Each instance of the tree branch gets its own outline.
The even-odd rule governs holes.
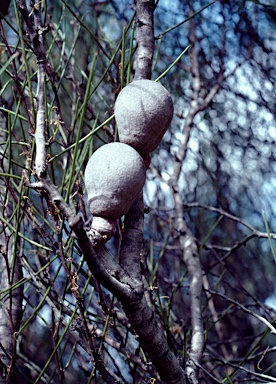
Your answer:
[[[135,80],[142,79],[151,79],[152,62],[153,58],[154,46],[154,25],[153,21],[154,1],[152,0],[135,0],[136,7],[137,25],[137,50],[135,64]]]
[[[250,310],[238,302],[234,300],[223,294],[212,290],[210,289],[206,291],[212,295],[216,295],[235,305],[245,312],[256,318],[264,324],[265,324],[266,327],[270,329],[271,333],[275,335],[276,333],[276,329],[268,320],[254,312]]]
[[[184,216],[184,205],[178,187],[178,183],[183,165],[186,155],[194,118],[200,109],[198,101],[199,97],[199,93],[201,85],[199,67],[196,48],[195,24],[193,19],[190,20],[192,24],[190,38],[192,49],[192,53],[193,97],[188,115],[185,121],[183,133],[183,139],[176,156],[173,173],[169,181],[173,194],[175,206],[175,227],[179,234],[179,242],[183,252],[183,258],[187,268],[190,278],[190,304],[191,310],[192,332],[191,347],[187,363],[186,373],[190,383],[194,384],[198,383],[198,365],[201,361],[204,343],[204,332],[201,314],[202,273],[201,265],[196,240],[192,233],[188,228]],[[191,14],[193,10],[191,6]]]
[[[8,291],[1,297],[0,306],[0,338],[1,342],[0,353],[0,383],[11,384],[13,380],[14,357],[16,352],[16,345],[17,341],[14,335],[18,330],[20,326],[22,316],[23,284],[14,290],[10,288],[23,278],[22,267],[18,259],[17,250],[16,233],[13,237],[9,229],[5,227],[4,223],[2,222],[0,234],[1,273],[0,282],[0,291]],[[10,220],[13,214],[13,210],[6,191],[6,184],[0,179],[0,205],[4,218]],[[8,132],[7,129],[6,119],[2,112],[0,112],[0,142],[3,143],[7,141]],[[4,171],[8,173],[8,163],[6,157],[0,152],[0,162]]]
[[[143,244],[144,216],[143,192],[141,192],[132,205],[125,217],[124,224],[124,228],[121,247],[120,252],[120,258],[119,260],[120,266],[132,276],[137,279],[141,281],[141,267]]]
[[[202,272],[200,260],[197,247],[196,240],[192,233],[188,228],[184,218],[184,206],[177,186],[173,185],[172,187],[175,204],[175,227],[179,234],[179,242],[183,252],[183,256],[190,278],[190,286],[189,290],[190,294],[192,331],[191,347],[187,364],[186,372],[189,382],[194,384],[198,383],[197,374],[198,369],[197,364],[200,363],[203,351],[204,341],[204,331],[202,322],[201,311],[202,276]]]
[[[178,384],[185,383],[185,377],[183,372],[176,357],[170,350],[162,330],[157,325],[153,312],[146,302],[142,280],[138,280],[129,275],[118,265],[114,259],[105,248],[94,250],[83,228],[83,223],[80,217],[74,221],[76,222],[71,221],[70,225],[76,234],[79,245],[81,248],[88,266],[100,283],[116,295],[118,299],[122,302],[125,312],[131,325],[139,338],[139,341],[143,349],[149,356],[163,381],[170,384]],[[130,253],[129,258],[133,257]]]

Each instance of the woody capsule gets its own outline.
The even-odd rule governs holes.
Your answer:
[[[92,225],[88,232],[89,237],[95,247],[99,248],[114,235],[116,220],[127,213],[132,203],[142,189],[146,178],[146,170],[150,163],[150,153],[156,149],[171,122],[173,114],[173,103],[169,92],[159,83],[144,79],[134,81],[126,86],[120,93],[116,101],[114,111],[118,129],[120,142],[112,143],[104,145],[94,152],[89,160],[85,170],[84,179],[88,196],[88,208],[93,217]]]
[[[98,248],[100,247],[114,235],[116,220],[126,214],[134,200],[142,189],[146,178],[146,170],[144,162],[139,153],[127,144],[117,142],[104,145],[97,149],[90,158],[86,167],[84,175],[84,179],[88,196],[88,207],[90,212],[93,216],[92,224],[88,234],[93,245]]]
[[[136,80],[127,85],[119,94],[114,107],[115,119],[117,124],[120,142],[130,145],[140,153],[144,160],[147,168],[150,163],[150,153],[156,149],[169,126],[173,116],[173,102],[169,92],[158,82],[145,79]]]

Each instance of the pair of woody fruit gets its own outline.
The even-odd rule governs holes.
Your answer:
[[[92,224],[88,234],[94,246],[99,248],[114,235],[116,220],[127,213],[132,203],[142,189],[146,178],[146,171],[150,163],[150,153],[156,149],[169,126],[173,115],[173,103],[169,92],[159,83],[145,79],[143,80],[136,80],[126,86],[120,93],[116,101],[114,110],[120,141],[104,145],[94,152],[89,160],[85,170],[84,179],[88,197],[88,208],[93,217]]]

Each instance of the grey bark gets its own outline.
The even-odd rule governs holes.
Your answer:
[[[148,355],[158,372],[163,382],[170,384],[178,384],[185,383],[185,376],[176,357],[169,348],[163,332],[157,325],[153,312],[146,302],[142,280],[138,275],[136,278],[129,274],[116,262],[111,254],[104,248],[95,251],[90,242],[83,227],[83,223],[81,217],[74,217],[69,222],[76,235],[79,245],[81,248],[88,266],[100,283],[116,295],[118,299],[122,302],[124,309],[129,321],[134,330],[143,349]],[[134,273],[138,274],[138,268]],[[133,260],[130,253],[129,258]]]
[[[154,24],[153,20],[154,2],[153,0],[135,0],[136,7],[137,25],[137,43],[138,47],[135,62],[135,80],[142,79],[151,79],[152,64],[154,49]]]

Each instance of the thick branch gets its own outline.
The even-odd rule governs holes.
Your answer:
[[[163,382],[173,384],[183,384],[186,382],[184,372],[181,368],[178,360],[169,347],[162,331],[157,324],[153,313],[151,309],[147,304],[145,296],[143,296],[142,300],[134,306],[124,305],[124,309],[131,325],[134,329],[139,337],[139,341],[144,351],[147,352],[151,360],[158,372]]]
[[[143,241],[144,219],[144,211],[143,194],[142,191],[134,202],[125,217],[124,224],[124,228],[122,241],[120,253],[120,258],[119,262],[122,268],[135,278],[139,279],[141,282],[141,267],[142,255]]]
[[[142,79],[150,79],[151,77],[152,64],[154,48],[154,25],[153,20],[154,0],[137,0],[136,3],[137,27],[137,38],[136,36],[138,46],[136,55],[135,66],[135,80]]]
[[[184,373],[179,364],[179,362],[175,356],[170,350],[166,340],[162,331],[157,324],[151,309],[147,304],[144,293],[144,288],[141,281],[134,278],[122,269],[104,247],[95,252],[83,228],[83,223],[80,217],[74,221],[71,221],[70,224],[76,235],[86,261],[90,269],[98,280],[103,285],[116,295],[118,299],[122,302],[124,309],[129,321],[139,338],[139,342],[144,350],[149,356],[163,381],[172,384],[178,384],[185,383],[185,378]]]

